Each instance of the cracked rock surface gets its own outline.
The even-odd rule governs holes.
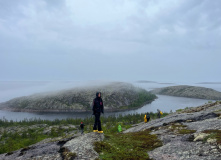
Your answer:
[[[0,155],[0,159],[3,160],[25,160],[40,159],[38,160],[51,159],[62,160],[61,154],[59,153],[60,147],[59,140],[57,141],[49,142],[51,141],[50,139],[46,139],[36,144],[30,146],[26,148],[20,149],[16,151],[10,153],[2,154]]]
[[[63,147],[68,149],[70,152],[75,153],[76,153],[77,158],[82,159],[89,159],[93,160],[99,157],[98,153],[92,148],[94,148],[93,143],[97,141],[103,141],[104,137],[104,134],[96,133],[89,133],[75,139],[68,141]]]
[[[221,104],[216,102],[216,103],[211,104],[189,109],[182,111],[182,113],[175,113],[166,117],[159,119],[153,120],[148,123],[144,124],[144,123],[138,125],[125,131],[124,133],[141,131],[146,129],[150,129],[152,130],[151,134],[156,134],[163,143],[164,144],[160,147],[148,152],[150,158],[157,160],[221,160],[221,148],[220,144],[216,143],[216,139],[210,139],[210,137],[207,141],[203,140],[209,135],[202,132],[208,130],[221,130],[221,117],[220,119]],[[178,130],[191,131],[195,133],[189,133],[181,134]]]
[[[82,159],[88,160],[98,158],[98,153],[94,151],[93,147],[93,143],[96,141],[102,141],[104,137],[104,135],[103,134],[95,133],[91,132],[93,133],[84,134],[84,135],[77,134],[67,139],[56,138],[54,139],[47,139],[35,144],[30,146],[26,148],[20,149],[16,151],[10,153],[0,154],[0,159],[3,160],[33,160],[65,160]]]

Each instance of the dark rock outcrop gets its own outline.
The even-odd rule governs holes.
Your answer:
[[[69,138],[63,139],[59,138],[50,139],[46,139],[36,144],[30,146],[26,148],[20,149],[16,151],[8,153],[2,154],[0,154],[0,159],[3,160],[31,160],[35,159],[44,160],[71,160],[78,159],[93,160],[99,157],[98,153],[94,150],[93,143],[98,141],[102,141],[104,137],[104,135],[99,133],[92,133],[94,132],[83,135],[77,134]]]
[[[36,144],[30,146],[26,148],[21,149],[10,153],[2,154],[0,155],[0,159],[3,160],[13,160],[11,159],[18,160],[26,160],[39,159],[62,160],[62,153],[60,153],[61,144],[59,139],[46,139]],[[72,138],[74,138],[73,136]],[[63,141],[62,139],[61,141]]]
[[[155,89],[150,92],[154,94],[164,95],[175,96],[182,97],[195,98],[211,100],[221,100],[221,92],[219,92],[215,90],[209,88],[199,87],[193,86],[182,85],[178,86],[175,86],[160,88]]]

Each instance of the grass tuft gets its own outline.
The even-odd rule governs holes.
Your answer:
[[[156,148],[162,146],[162,142],[158,139],[156,135],[151,135],[149,130],[144,131],[132,133],[118,134],[114,134],[108,135],[108,138],[105,137],[105,140],[102,142],[95,142],[94,145],[94,149],[100,154],[100,158],[104,160],[107,159],[114,159],[118,160],[119,159],[123,160],[134,159],[136,160],[149,159],[147,152]]]
[[[191,130],[185,129],[181,129],[177,132],[180,134],[191,134],[196,132],[196,130]]]
[[[191,130],[187,129],[187,126],[186,125],[178,124],[173,124],[167,128],[171,129],[170,130],[179,134],[191,134],[196,132],[196,130]]]
[[[205,141],[209,138],[215,139],[214,138],[217,140],[217,144],[219,144],[220,146],[221,142],[221,130],[206,130],[202,132],[209,134],[211,134],[205,138],[204,141]]]

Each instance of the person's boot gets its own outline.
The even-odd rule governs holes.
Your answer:
[[[93,130],[93,132],[98,132],[98,130]]]
[[[103,131],[98,131],[98,133],[103,133]]]

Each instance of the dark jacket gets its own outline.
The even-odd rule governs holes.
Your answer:
[[[103,112],[104,108],[103,110],[104,106],[103,108],[103,102],[101,97],[98,97],[98,95],[99,93],[102,94],[99,92],[97,92],[96,95],[96,97],[93,101],[93,108],[92,106],[93,114],[94,114],[102,112],[103,114],[104,110]]]
[[[80,128],[83,129],[85,125],[82,123],[81,125],[80,123]]]
[[[147,111],[146,118],[149,119],[150,119],[150,115]]]
[[[161,117],[160,110],[156,110],[159,111],[157,113],[157,117],[160,118]]]

